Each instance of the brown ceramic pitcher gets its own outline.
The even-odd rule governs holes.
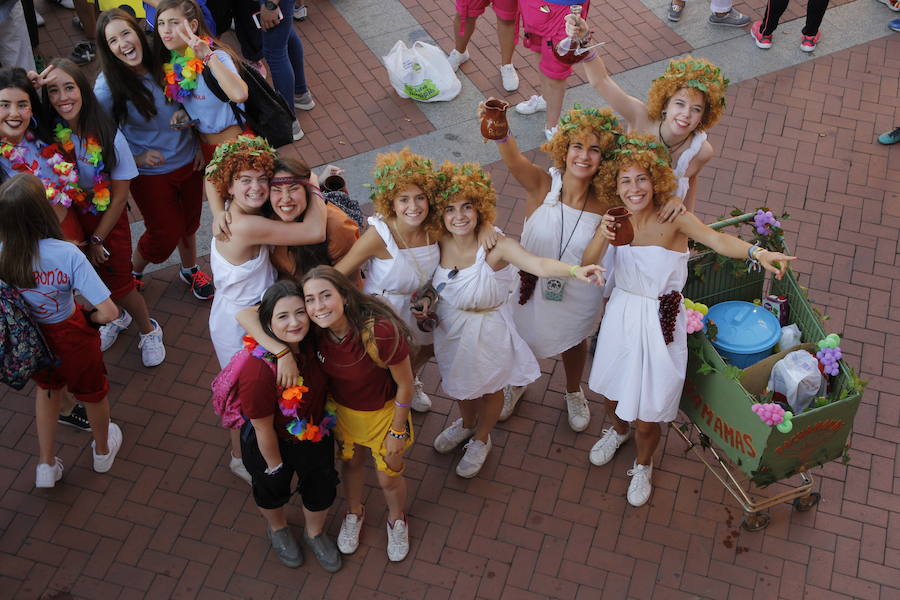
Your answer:
[[[631,214],[626,207],[620,206],[609,209],[606,214],[614,218],[614,223],[612,227],[615,230],[616,238],[609,243],[616,246],[621,246],[629,244],[634,240],[634,231],[630,220]]]
[[[485,139],[494,140],[500,140],[507,136],[509,129],[506,114],[509,104],[500,100],[493,98],[484,103],[484,111],[481,122],[481,134]]]

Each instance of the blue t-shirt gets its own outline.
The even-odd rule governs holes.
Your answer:
[[[126,140],[121,131],[117,129],[114,142],[117,163],[110,173],[110,180],[131,180],[139,174],[133,156]],[[71,139],[74,144],[78,163],[79,183],[84,191],[91,195],[93,188],[93,179],[95,172],[94,166],[87,162],[86,145],[81,137],[73,133]]]
[[[184,99],[182,103],[185,109],[191,117],[198,120],[197,129],[200,133],[209,134],[218,133],[238,123],[230,104],[219,100],[207,85],[204,77],[201,73],[197,78],[197,86],[191,95]],[[228,53],[221,50],[214,50],[216,57],[233,72],[238,73],[237,69]],[[237,104],[242,110],[243,104]]]
[[[147,121],[129,100],[126,104],[126,118],[120,127],[129,145],[131,154],[136,156],[152,149],[161,153],[165,159],[164,163],[154,166],[138,167],[139,174],[151,175],[169,173],[192,161],[198,150],[198,143],[196,137],[191,129],[173,129],[170,125],[172,117],[181,108],[180,104],[167,102],[163,90],[148,72],[142,78],[142,83],[152,93],[157,114]],[[102,71],[98,76],[94,86],[94,91],[100,104],[111,108],[113,103],[112,93]]]
[[[110,292],[88,261],[84,253],[73,244],[60,240],[49,238],[40,240],[39,245],[39,255],[34,266],[35,288],[18,288],[30,309],[33,318],[40,323],[56,323],[64,321],[72,314],[75,304],[73,291],[76,291],[94,306],[110,298]]]

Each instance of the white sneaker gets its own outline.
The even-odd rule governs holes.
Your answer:
[[[231,455],[230,458],[229,467],[232,473],[239,478],[245,481],[248,485],[252,485],[252,477],[246,469],[243,463],[242,458]]]
[[[51,0],[49,1],[61,7],[66,9],[73,10],[74,8],[74,4],[73,0]]]
[[[292,137],[293,141],[298,141],[302,139],[305,134],[300,125],[298,121],[294,121],[292,125]]]
[[[461,443],[471,437],[474,433],[475,429],[464,428],[462,418],[458,418],[447,428],[440,433],[435,439],[433,445],[434,449],[439,453],[445,454],[450,452],[454,449]]]
[[[417,412],[427,412],[432,408],[432,403],[428,395],[424,393],[423,384],[419,378],[420,377],[415,377],[414,384],[414,392],[411,401],[411,409]]]
[[[54,465],[39,463],[36,468],[36,472],[35,487],[40,488],[53,488],[56,482],[61,479],[63,471],[63,466],[62,462],[58,457],[54,457]]]
[[[448,59],[454,71],[458,70],[461,64],[469,60],[470,56],[468,52],[460,53],[454,48],[449,55]]]
[[[631,429],[625,434],[619,434],[611,427],[603,431],[604,435],[594,445],[590,451],[589,458],[591,463],[597,466],[601,466],[608,463],[613,457],[618,448],[633,436]]]
[[[93,464],[93,468],[95,472],[102,473],[108,472],[111,468],[116,457],[121,447],[123,439],[122,431],[117,424],[110,422],[108,426],[108,453],[104,455],[98,455],[95,450],[96,443],[92,440]]]
[[[407,521],[405,519],[395,521],[392,525],[389,521],[387,524],[387,552],[389,560],[393,562],[402,561],[407,555],[410,548]]]
[[[120,308],[120,315],[115,319],[100,327],[101,351],[105,351],[114,344],[120,332],[128,328],[132,322],[132,317],[124,308]]]
[[[651,478],[652,472],[652,463],[649,465],[640,465],[635,462],[633,468],[626,472],[632,478],[627,491],[627,500],[632,506],[639,507],[647,502],[652,492]]]
[[[551,141],[551,140],[557,132],[558,131],[558,127],[557,126],[553,127],[554,128],[544,130],[545,137],[547,141]]]
[[[527,386],[507,386],[503,388],[504,400],[500,415],[498,420],[501,422],[506,421],[513,413],[517,404],[526,390]]]
[[[519,85],[519,78],[514,66],[512,63],[500,66],[500,71],[503,88],[507,91],[514,91],[518,89]]]
[[[343,520],[337,541],[338,548],[342,554],[351,554],[355,552],[359,545],[361,529],[364,521],[365,513],[358,515],[348,512]],[[390,548],[390,527],[389,530],[389,543],[388,547]]]
[[[591,416],[588,402],[582,390],[573,393],[568,391],[565,395],[568,415],[568,422],[571,429],[576,432],[582,432],[589,426]]]
[[[526,115],[542,111],[546,111],[547,107],[546,101],[544,100],[542,96],[536,95],[532,95],[528,100],[518,103],[515,108],[518,113]]]
[[[35,15],[36,23],[37,27],[40,27],[45,26],[45,20],[41,14],[36,11],[35,10]]]
[[[457,475],[464,478],[471,478],[476,476],[481,469],[492,446],[490,436],[488,436],[487,443],[473,439],[468,442],[465,447],[465,453],[456,468]]]
[[[152,331],[146,334],[140,334],[139,349],[141,349],[142,360],[144,367],[153,367],[162,363],[166,356],[166,351],[163,342],[163,332],[160,326],[156,320],[150,318],[151,324],[155,327]]]

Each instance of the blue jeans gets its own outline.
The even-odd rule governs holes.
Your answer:
[[[283,15],[283,19],[277,26],[262,33],[263,55],[270,69],[275,88],[285,99],[289,105],[293,106],[293,96],[303,94],[308,91],[304,71],[303,46],[300,38],[293,25],[293,8],[296,0],[282,0],[279,5]]]

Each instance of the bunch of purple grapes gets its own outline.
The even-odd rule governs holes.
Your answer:
[[[522,270],[518,272],[520,278],[519,301],[520,306],[526,304],[533,294],[538,280],[537,276]]]
[[[673,290],[666,294],[659,296],[659,317],[664,339],[667,345],[674,341],[674,332],[676,323],[676,319],[681,307],[682,297],[679,292]]]
[[[754,223],[756,231],[759,235],[766,235],[770,234],[773,228],[780,228],[781,226],[780,222],[776,219],[771,211],[764,211],[759,209],[754,217]]]
[[[839,364],[838,364],[842,357],[842,353],[840,347],[827,347],[821,349],[816,353],[816,357],[823,366],[826,373],[833,376],[837,376],[839,372]]]

